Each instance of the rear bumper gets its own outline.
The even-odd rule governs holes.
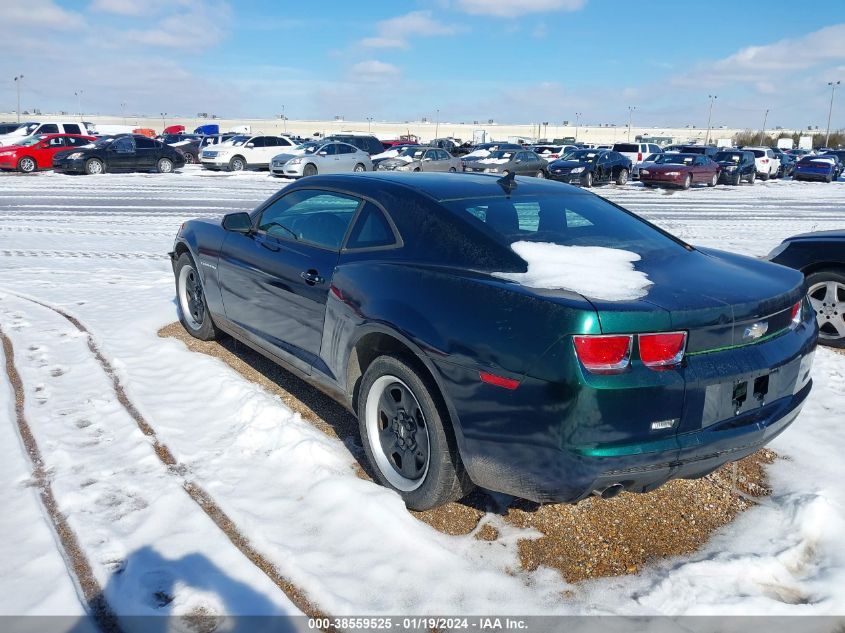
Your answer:
[[[648,492],[674,478],[700,478],[724,464],[745,457],[771,441],[795,420],[813,385],[809,376],[817,334],[812,319],[806,325],[770,340],[741,348],[696,355],[687,359],[683,371],[649,372],[654,376],[603,377],[593,382],[581,380],[579,384],[542,382],[526,376],[516,391],[507,392],[487,384],[469,392],[473,377],[452,367],[445,369],[448,384],[460,379],[461,389],[449,394],[463,461],[472,480],[481,487],[539,502],[575,502],[615,483],[632,492]],[[748,388],[747,398],[737,406],[732,399],[734,386],[745,383]],[[670,431],[649,431],[651,421],[674,419]],[[764,377],[769,388],[765,396],[754,398],[755,380]]]

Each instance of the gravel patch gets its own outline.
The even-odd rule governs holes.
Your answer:
[[[443,533],[454,536],[472,534],[477,539],[494,542],[499,538],[499,530],[490,521],[502,519],[511,526],[530,529],[535,536],[518,541],[521,565],[526,571],[545,566],[558,570],[566,581],[573,582],[596,577],[634,574],[650,561],[695,552],[712,534],[755,503],[754,498],[769,494],[764,467],[779,457],[771,451],[763,449],[754,454],[698,480],[675,480],[648,494],[623,493],[611,499],[589,498],[577,504],[539,504],[478,490],[462,500],[425,512],[411,512],[415,517]],[[360,442],[357,420],[349,411],[321,392],[229,336],[213,343],[193,339],[178,322],[162,328],[158,336],[179,339],[192,351],[208,354],[220,359],[246,378],[279,397],[289,407],[325,433],[342,441],[358,460],[357,475],[372,480]]]

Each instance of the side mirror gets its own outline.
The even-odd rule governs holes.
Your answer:
[[[321,151],[317,154],[320,156],[326,156],[328,155],[327,151]]]
[[[248,143],[244,146],[247,148],[254,148],[254,143]]]
[[[245,234],[250,234],[252,231],[252,221],[249,214],[245,212],[238,212],[225,215],[222,222],[223,228],[227,231]]]

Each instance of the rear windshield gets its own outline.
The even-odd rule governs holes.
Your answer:
[[[720,152],[715,155],[714,159],[718,162],[728,162],[739,163],[742,159],[743,154],[734,152]]]
[[[705,154],[707,150],[703,147],[688,146],[684,146],[681,150],[685,153],[700,154]]]
[[[442,201],[446,207],[474,224],[486,227],[501,242],[509,244],[519,241],[545,242],[568,246],[598,246],[632,251],[644,257],[683,251],[682,245],[634,216],[595,196],[579,194],[538,195],[507,197],[503,196]]]
[[[591,163],[598,157],[601,152],[596,150],[576,150],[568,153],[563,157],[566,160]]]
[[[630,144],[618,143],[613,146],[613,150],[618,152],[637,153],[640,151],[639,146],[635,144]]]
[[[765,157],[766,155],[766,151],[762,150],[748,150],[753,153],[755,157]]]

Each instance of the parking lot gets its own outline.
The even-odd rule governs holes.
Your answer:
[[[232,211],[248,211],[286,183],[263,172],[215,173],[190,164],[177,173],[76,177],[52,173],[0,174],[0,324],[10,343],[18,375],[0,378],[0,405],[13,416],[16,397],[40,450],[57,505],[79,539],[79,549],[108,600],[123,614],[166,608],[175,613],[385,613],[400,606],[407,613],[613,613],[714,611],[729,602],[742,613],[796,613],[809,605],[842,604],[845,597],[845,550],[838,541],[843,527],[841,491],[845,357],[823,348],[816,353],[815,389],[793,429],[773,443],[772,450],[697,482],[674,482],[653,496],[622,495],[612,500],[590,499],[577,506],[535,507],[484,493],[429,513],[408,513],[397,495],[369,481],[351,416],[309,387],[236,345],[201,344],[187,340],[178,327],[168,252],[181,222],[194,217],[215,218]],[[647,189],[637,182],[594,190],[691,243],[762,257],[789,235],[845,226],[845,178],[830,184],[779,180],[737,186],[695,187],[689,190]],[[9,517],[0,522],[0,550],[8,566],[41,551],[39,579],[26,589],[37,603],[61,605],[75,591],[62,571],[66,555],[45,529],[13,537]],[[2,443],[4,469],[17,486],[2,493],[18,518],[39,516],[28,464],[9,424]],[[766,539],[753,538],[758,526],[766,526]]]

